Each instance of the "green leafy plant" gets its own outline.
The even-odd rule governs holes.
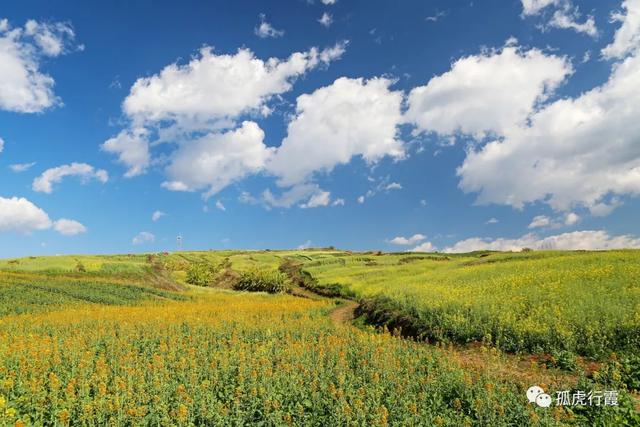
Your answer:
[[[291,287],[291,282],[286,274],[277,270],[258,269],[254,269],[242,273],[237,281],[234,285],[234,289],[257,292],[261,292],[278,293],[285,292]]]
[[[219,271],[218,267],[208,263],[202,262],[190,264],[187,270],[187,275],[186,282],[193,285],[200,286],[211,286],[215,281],[216,276]]]

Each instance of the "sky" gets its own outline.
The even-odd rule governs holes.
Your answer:
[[[186,1],[148,0],[100,2],[27,0],[5,4],[0,11],[0,257],[76,253],[122,253],[176,250],[181,235],[183,250],[333,247],[356,250],[465,252],[480,250],[640,248],[640,0],[497,0],[475,1],[388,0]]]

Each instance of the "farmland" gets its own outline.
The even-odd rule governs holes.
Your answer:
[[[248,425],[634,425],[638,420],[635,397],[638,387],[637,353],[640,297],[639,251],[587,252],[477,253],[464,255],[351,253],[331,249],[300,251],[221,251],[142,255],[34,257],[0,261],[0,425]],[[534,383],[549,389],[619,390],[619,406],[596,408],[538,408],[527,403],[523,392]],[[338,312],[347,299],[356,310],[357,320]]]

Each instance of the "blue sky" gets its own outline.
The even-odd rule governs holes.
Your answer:
[[[186,249],[281,248],[330,245],[350,249],[469,251],[482,248],[514,250],[524,247],[591,249],[640,246],[640,201],[640,0],[588,1],[552,0],[474,1],[291,0],[274,2],[254,1],[138,1],[132,2],[28,1],[6,4],[0,15],[0,237],[0,256],[71,253],[109,253],[173,250],[179,233]]]

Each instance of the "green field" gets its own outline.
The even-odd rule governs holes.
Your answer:
[[[219,251],[137,255],[36,257],[0,260],[0,425],[450,425],[639,425],[637,392],[640,387],[640,251],[481,253],[459,255],[355,253],[328,249],[297,251]],[[526,402],[525,390],[535,383],[549,390],[617,390],[620,398],[618,406],[539,408]]]
[[[366,299],[372,317],[398,312],[413,317],[415,321],[411,326],[421,335],[430,339],[459,342],[485,341],[511,352],[571,351],[584,356],[597,357],[607,356],[613,351],[639,350],[640,346],[640,251],[612,251],[608,252],[543,252],[510,254],[500,253],[450,257],[392,255],[376,256],[324,257],[305,264],[303,268],[316,278],[319,287],[336,287],[342,292]]]

